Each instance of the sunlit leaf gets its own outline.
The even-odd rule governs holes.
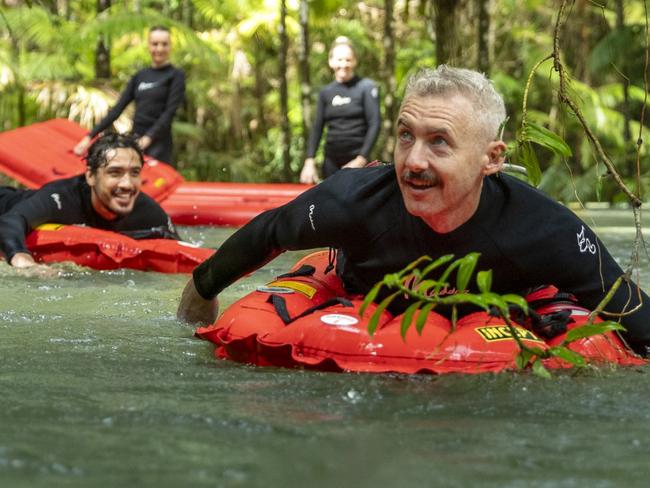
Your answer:
[[[511,157],[513,163],[518,164],[526,168],[528,178],[532,185],[537,186],[541,180],[541,170],[535,153],[530,142],[523,142],[518,144]]]
[[[515,359],[515,363],[518,369],[524,369],[529,363],[533,355],[530,351],[526,350],[521,350]]]
[[[479,253],[469,253],[462,259],[457,274],[457,290],[462,291],[466,290],[469,282],[474,272],[479,257]]]
[[[518,295],[514,294],[505,294],[501,296],[503,300],[508,303],[511,303],[517,306],[527,313],[528,311],[528,302],[522,297]]]
[[[567,344],[576,340],[600,334],[611,331],[625,331],[625,327],[616,322],[608,321],[607,322],[603,322],[580,326],[572,329],[568,331],[563,344]]]
[[[492,270],[488,270],[484,271],[478,271],[476,280],[479,290],[484,293],[490,292],[492,283]]]
[[[363,316],[368,306],[373,303],[384,283],[380,282],[375,284],[371,290],[367,293],[359,310],[359,316]]]
[[[575,366],[580,367],[584,366],[586,363],[585,359],[582,355],[563,346],[557,346],[549,349],[549,354],[553,356],[557,357]]]
[[[532,370],[534,374],[538,376],[544,378],[548,379],[552,378],[550,373],[543,364],[541,360],[538,358],[533,362],[532,366]]]
[[[420,335],[425,324],[430,312],[432,311],[435,306],[435,303],[426,303],[420,310],[417,317],[415,325],[417,331]]]
[[[448,254],[441,256],[425,267],[422,272],[422,276],[427,276],[431,271],[443,265],[454,259],[454,254]]]
[[[382,300],[373,314],[369,322],[368,327],[368,333],[372,336],[376,330],[378,323],[379,319],[384,311],[387,307],[400,292],[395,292]]]
[[[552,131],[544,127],[533,122],[527,122],[523,130],[523,140],[535,143],[547,149],[560,156],[567,157],[573,156],[571,149],[561,137]]]
[[[418,310],[422,303],[422,301],[417,301],[409,306],[404,313],[402,317],[401,326],[401,336],[405,337],[407,330],[411,326],[415,312]]]

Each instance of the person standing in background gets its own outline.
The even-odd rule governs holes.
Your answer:
[[[169,28],[162,26],[155,26],[150,29],[148,37],[148,48],[151,56],[152,66],[139,71],[131,78],[116,104],[101,121],[75,146],[74,151],[79,156],[83,155],[94,138],[109,127],[120,115],[133,99],[136,105],[132,132],[138,137],[138,142],[144,153],[154,158],[167,163],[173,163],[172,154],[172,121],[178,107],[184,99],[185,89],[185,79],[184,72],[170,64],[171,38]]]
[[[325,126],[327,130],[322,173],[325,179],[340,169],[362,167],[366,165],[372,148],[378,137],[381,122],[378,93],[378,88],[372,80],[355,75],[357,60],[355,52],[348,38],[341,36],[336,39],[329,53],[329,65],[334,73],[335,80],[322,89],[319,95],[315,120],[307,149],[306,157],[300,176],[300,183],[317,183],[319,179],[315,157]]]

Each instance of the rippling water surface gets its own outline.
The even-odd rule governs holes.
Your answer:
[[[11,267],[0,263],[0,486],[204,486],[208,487],[377,486],[598,487],[647,486],[650,473],[650,368],[606,369],[560,374],[547,381],[525,373],[472,376],[417,376],[338,374],[252,367],[213,359],[211,344],[192,338],[192,331],[175,321],[176,302],[188,277],[122,270],[102,273],[60,264],[61,278],[46,281],[18,276]],[[602,225],[601,236],[622,264],[628,260],[633,233],[627,215],[601,212],[592,214]],[[290,252],[227,290],[221,299],[224,305],[288,268],[298,255]],[[185,228],[183,234],[196,242],[217,246],[232,230]],[[650,267],[646,260],[641,269],[644,289],[650,288]]]

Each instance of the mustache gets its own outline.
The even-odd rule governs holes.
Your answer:
[[[439,181],[438,175],[434,172],[430,170],[426,170],[422,172],[414,172],[410,170],[405,170],[402,176],[403,181],[410,183],[410,182],[417,183],[422,183],[434,185],[438,183]]]

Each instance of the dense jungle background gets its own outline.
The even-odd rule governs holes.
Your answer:
[[[161,23],[172,28],[173,47],[172,62],[186,71],[187,97],[175,120],[174,130],[177,164],[187,179],[227,181],[297,181],[318,90],[333,79],[327,64],[327,48],[338,35],[351,38],[359,54],[358,74],[375,79],[381,86],[383,129],[374,154],[376,158],[391,161],[393,123],[406,77],[418,68],[443,63],[481,70],[489,75],[504,96],[510,116],[505,128],[506,143],[521,139],[522,115],[530,123],[551,131],[567,142],[565,149],[549,144],[533,144],[532,150],[542,172],[540,187],[562,201],[584,200],[627,201],[577,117],[558,97],[559,78],[552,59],[537,65],[554,52],[554,44],[569,81],[566,89],[622,178],[639,195],[650,186],[650,156],[643,142],[647,88],[648,0],[163,0],[1,0],[0,15],[0,131],[56,117],[69,118],[88,128],[108,111],[133,72],[149,63],[146,41],[147,27]],[[117,123],[117,130],[128,131],[132,113],[127,111]]]

